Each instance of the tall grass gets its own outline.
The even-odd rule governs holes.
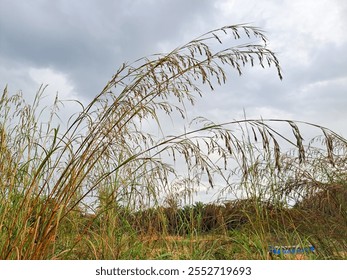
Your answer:
[[[262,30],[252,26],[236,25],[213,30],[170,52],[140,59],[132,64],[123,64],[104,88],[78,115],[71,116],[67,129],[63,131],[57,123],[61,102],[57,99],[49,110],[40,110],[40,104],[45,88],[40,88],[32,104],[27,104],[20,92],[11,96],[5,87],[0,102],[0,174],[0,259],[87,259],[157,258],[267,258],[267,245],[278,242],[316,243],[321,257],[332,258],[346,250],[346,201],[345,158],[346,140],[328,129],[318,125],[288,120],[265,120],[247,119],[217,124],[201,117],[191,121],[191,129],[181,134],[154,136],[142,130],[141,123],[150,119],[159,128],[164,126],[160,117],[162,113],[172,116],[177,113],[183,118],[187,117],[186,106],[195,104],[195,98],[227,82],[227,68],[233,69],[238,76],[246,66],[274,67],[281,80],[282,76],[278,58],[267,46],[267,39]],[[242,192],[242,200],[222,205],[181,205],[173,190],[178,189],[177,195],[191,196],[197,186],[206,184],[212,188],[222,187],[223,192]],[[305,146],[299,125],[312,126],[322,133],[321,141],[314,140]],[[285,135],[272,127],[279,122],[289,127],[293,135]],[[183,177],[174,164],[177,160],[189,176]],[[282,149],[288,145],[294,149],[291,153]],[[163,192],[168,194],[167,200],[163,199]],[[239,40],[242,44],[232,45]]]

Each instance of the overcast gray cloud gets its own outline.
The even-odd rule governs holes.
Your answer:
[[[41,82],[51,84],[47,92],[54,94],[56,90],[64,97],[74,96],[85,102],[96,95],[122,62],[130,62],[140,57],[163,51],[167,51],[211,29],[225,25],[247,22],[265,29],[270,40],[270,48],[278,54],[283,70],[284,80],[280,82],[276,75],[275,69],[263,70],[259,68],[247,69],[244,76],[233,75],[225,87],[218,88],[214,94],[206,96],[197,103],[199,107],[190,109],[193,116],[203,111],[206,116],[218,121],[225,121],[241,117],[245,108],[248,116],[270,118],[290,118],[318,123],[330,127],[340,133],[347,135],[344,123],[347,114],[344,107],[347,102],[346,88],[347,82],[347,56],[345,52],[347,43],[344,27],[346,22],[346,2],[337,0],[284,0],[280,1],[268,0],[221,0],[217,1],[185,0],[174,1],[156,0],[130,1],[62,0],[58,1],[38,0],[30,1],[0,0],[0,85],[2,89],[7,83],[11,91],[22,89],[26,95],[33,95]]]
[[[131,62],[141,57],[168,50],[210,30],[227,25],[241,23],[249,23],[265,30],[270,40],[270,48],[278,54],[282,68],[284,77],[283,81],[278,80],[275,69],[262,69],[257,67],[245,70],[244,75],[240,77],[235,73],[230,76],[226,85],[198,100],[196,107],[188,108],[188,112],[191,117],[203,115],[217,122],[222,122],[243,118],[243,109],[249,117],[278,118],[299,120],[317,123],[326,126],[347,137],[347,128],[345,124],[347,117],[347,66],[347,36],[345,30],[347,23],[347,2],[343,0],[227,0],[135,0],[83,0],[33,0],[29,1],[11,0],[0,0],[0,89],[8,84],[10,91],[23,90],[23,94],[29,99],[33,97],[41,83],[50,84],[46,92],[52,99],[57,91],[62,98],[77,98],[85,103],[98,93],[123,62]],[[177,120],[176,129],[181,130],[182,122]]]
[[[138,58],[158,51],[160,42],[183,39],[186,34],[200,32],[205,29],[194,27],[207,15],[213,12],[212,1],[90,1],[63,0],[59,1],[11,1],[1,0],[0,18],[1,46],[0,52],[2,61],[6,60],[8,65],[19,63],[24,67],[49,68],[67,75],[77,91],[81,94],[91,97],[99,91],[123,61],[130,62]]]

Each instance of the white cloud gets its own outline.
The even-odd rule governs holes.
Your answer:
[[[283,21],[287,24],[288,28],[293,27],[293,31],[314,40],[312,43],[324,43],[331,42],[339,45],[342,43],[346,42],[346,38],[342,22],[343,14],[341,14],[340,7],[336,1],[321,0],[319,1],[312,0],[306,1],[296,1],[290,0],[286,2],[288,10],[292,11],[293,17],[283,17]]]
[[[55,71],[49,68],[29,68],[29,75],[31,78],[38,86],[42,84],[45,85],[49,85],[48,90],[54,97],[57,92],[60,99],[76,99],[81,97],[74,91],[74,87],[71,82],[68,78],[66,74]]]
[[[57,95],[59,100],[63,101],[63,106],[59,106],[59,111],[60,125],[67,126],[70,118],[75,114],[81,111],[81,106],[74,100],[77,100],[85,105],[87,103],[87,99],[76,92],[73,84],[67,75],[63,73],[54,70],[50,68],[29,68],[28,75],[36,86],[38,88],[42,85],[47,86],[44,92],[43,97],[40,101],[41,108],[47,106],[48,108],[52,106]]]

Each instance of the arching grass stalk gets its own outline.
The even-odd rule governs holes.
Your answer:
[[[203,97],[206,91],[211,91],[227,82],[227,69],[231,69],[239,76],[247,66],[275,67],[278,78],[282,79],[281,69],[276,55],[267,46],[268,41],[263,31],[255,27],[241,24],[223,27],[209,32],[175,49],[167,54],[158,54],[140,59],[131,64],[123,64],[99,94],[75,116],[69,119],[70,126],[64,131],[53,123],[58,111],[59,99],[55,101],[47,124],[41,123],[39,105],[44,88],[40,89],[32,105],[27,105],[20,94],[8,97],[6,88],[0,100],[0,112],[1,160],[6,163],[1,165],[0,206],[0,257],[4,259],[42,259],[60,257],[84,257],[75,250],[87,249],[96,258],[118,257],[125,254],[119,250],[113,253],[111,244],[117,246],[123,242],[122,235],[133,227],[133,212],[151,205],[159,209],[160,195],[165,191],[169,192],[176,180],[182,180],[191,186],[208,185],[213,188],[222,184],[225,189],[232,189],[235,185],[235,167],[239,172],[240,187],[244,188],[252,184],[250,195],[261,194],[261,199],[278,198],[282,202],[290,195],[304,195],[301,188],[289,183],[290,176],[304,170],[308,172],[312,166],[306,163],[312,149],[305,146],[298,124],[305,124],[289,120],[264,120],[248,119],[217,124],[200,117],[191,122],[191,129],[176,135],[152,135],[142,130],[141,122],[152,121],[159,129],[165,125],[160,117],[163,112],[173,118],[176,112],[183,119],[187,118],[186,104],[194,105],[196,97]],[[343,155],[336,154],[336,147],[343,149],[347,141],[325,127],[304,123],[322,130],[326,152],[321,153],[322,158],[329,160],[329,164],[343,168]],[[167,221],[164,212],[160,212],[163,219],[158,219],[147,228],[158,226],[162,232],[167,232]],[[287,124],[291,130],[291,136],[283,134],[270,125],[276,122]],[[268,188],[256,185],[277,176],[281,175],[277,189],[273,184]],[[281,148],[282,142],[295,148],[295,156],[287,157]],[[178,160],[181,168],[185,168],[187,174],[184,178],[174,164]],[[199,224],[189,217],[191,231]],[[89,237],[99,239],[91,247]],[[241,39],[247,40],[251,43],[234,44]],[[102,222],[109,221],[113,215],[115,220],[104,226]],[[133,234],[131,230],[126,237],[130,239]],[[243,139],[242,133],[249,133]],[[91,210],[84,211],[83,206]]]

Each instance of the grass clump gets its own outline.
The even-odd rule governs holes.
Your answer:
[[[123,64],[99,94],[76,115],[71,116],[66,130],[56,125],[61,103],[57,98],[49,111],[39,108],[45,88],[40,88],[32,104],[27,104],[21,93],[10,95],[6,87],[0,100],[0,259],[161,259],[266,259],[269,245],[315,244],[317,251],[315,258],[345,258],[346,244],[346,180],[345,176],[346,140],[328,129],[318,125],[288,120],[247,119],[218,124],[200,117],[189,123],[190,129],[180,134],[155,136],[143,130],[142,122],[151,120],[161,131],[162,125],[162,113],[172,116],[176,113],[185,120],[187,104],[194,105],[197,98],[227,82],[227,67],[241,75],[245,66],[274,66],[281,80],[282,76],[278,58],[267,46],[267,39],[262,30],[249,25],[232,25],[211,31],[170,52],[141,59],[132,64]],[[221,195],[232,192],[242,198],[233,201],[221,200],[215,204],[184,203],[202,185],[221,190]],[[323,135],[305,145],[299,126],[315,127]],[[279,123],[291,129],[291,135],[287,135],[272,127]],[[232,45],[236,40],[245,39],[255,43]],[[183,173],[175,167],[175,163],[186,169]],[[294,149],[286,152],[286,145]]]

